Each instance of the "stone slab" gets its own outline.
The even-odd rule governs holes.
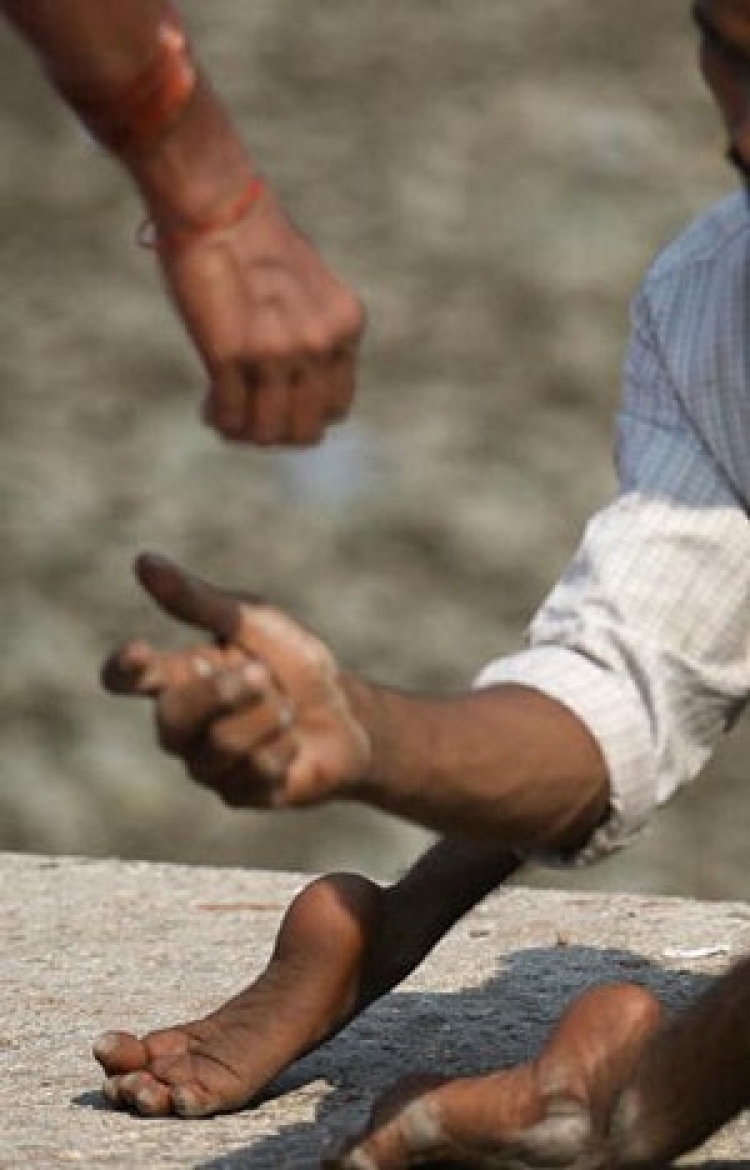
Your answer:
[[[102,1029],[121,1025],[137,1032],[205,1012],[246,983],[263,966],[284,908],[309,877],[276,872],[0,854],[0,886],[4,910],[0,933],[0,1167],[186,1167],[219,1170],[312,1170],[325,1146],[362,1123],[374,1097],[404,1072],[439,1067],[459,1074],[511,1063],[530,1054],[571,996],[597,980],[626,978],[646,983],[674,1007],[684,1003],[732,959],[750,948],[750,906],[740,903],[704,903],[674,898],[570,893],[510,888],[492,897],[459,924],[414,976],[340,1035],[279,1079],[268,1099],[254,1109],[206,1121],[144,1120],[105,1108],[90,1042]],[[750,1120],[745,1116],[719,1134],[689,1164],[750,1170]]]

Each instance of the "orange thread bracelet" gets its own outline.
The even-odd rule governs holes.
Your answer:
[[[70,88],[63,91],[94,137],[108,149],[121,154],[146,149],[158,140],[178,119],[196,84],[196,70],[192,60],[185,31],[179,17],[170,7],[162,15],[157,32],[157,46],[154,59],[129,85],[112,95],[105,97]]]
[[[212,215],[194,220],[178,220],[163,222],[157,226],[151,218],[147,219],[140,225],[137,236],[137,242],[144,247],[157,250],[179,249],[211,234],[233,226],[243,219],[251,208],[265,192],[265,183],[259,175],[252,175],[239,194],[216,210]]]

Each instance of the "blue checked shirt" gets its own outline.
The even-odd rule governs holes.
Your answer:
[[[596,738],[608,766],[611,789],[610,816],[575,860],[589,862],[626,843],[648,820],[653,810],[697,774],[750,697],[750,204],[743,190],[712,207],[656,258],[635,299],[617,430],[616,454],[619,485],[617,497],[587,524],[578,552],[532,622],[524,651],[489,664],[480,674],[477,686],[513,681],[543,691],[575,712]]]

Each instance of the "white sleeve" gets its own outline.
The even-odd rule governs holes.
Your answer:
[[[492,662],[478,675],[477,686],[513,681],[547,693],[577,714],[598,741],[609,771],[611,795],[609,817],[573,861],[582,864],[621,846],[646,823],[653,809],[698,773],[750,694],[750,521],[718,464],[691,423],[669,381],[651,327],[644,298],[634,309],[634,335],[626,363],[624,399],[618,419],[619,497],[588,524],[579,551],[529,627],[527,648],[516,656]]]

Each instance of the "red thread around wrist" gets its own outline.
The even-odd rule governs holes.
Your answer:
[[[136,240],[141,246],[157,250],[179,249],[214,233],[232,227],[243,219],[266,190],[264,180],[258,175],[251,175],[238,195],[221,205],[210,215],[194,219],[163,220],[157,226],[150,217],[140,225]]]

